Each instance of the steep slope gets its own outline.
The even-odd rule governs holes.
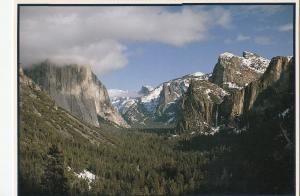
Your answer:
[[[153,87],[148,85],[144,85],[144,87],[143,85],[138,93],[142,96],[148,95],[153,89]]]
[[[206,178],[210,193],[214,191],[222,193],[243,194],[283,194],[287,193],[292,194],[295,190],[295,130],[295,81],[295,65],[294,58],[280,57],[273,57],[268,67],[264,73],[259,79],[252,82],[242,89],[231,91],[231,93],[223,98],[223,103],[220,99],[214,102],[208,102],[203,93],[194,92],[194,89],[203,85],[195,83],[190,86],[186,95],[183,109],[184,115],[183,120],[178,122],[179,130],[184,130],[190,135],[195,136],[190,140],[184,141],[182,147],[197,151],[213,147],[223,149],[222,153],[213,156],[212,160],[208,166],[208,175]],[[207,128],[208,122],[216,127]],[[198,134],[194,134],[197,130]]]
[[[120,126],[128,127],[128,125],[111,104],[107,91],[104,85],[97,79],[96,75],[94,75],[89,66],[70,65],[60,66],[54,64],[49,61],[45,61],[38,65],[33,66],[24,70],[25,74],[44,89],[56,102],[60,106],[86,122],[96,126],[99,126],[98,116],[99,117],[112,122]]]
[[[55,101],[44,91],[29,78],[24,74],[22,68],[19,71],[19,78],[20,100],[19,104],[20,110],[20,126],[21,130],[20,133],[21,141],[23,141],[23,135],[25,138],[29,134],[35,131],[43,131],[46,133],[48,130],[53,133],[53,131],[61,137],[67,140],[73,140],[76,138],[80,140],[94,144],[103,143],[107,143],[111,144],[110,140],[106,137],[104,132],[101,132],[98,128],[93,126],[88,123],[83,122],[75,116],[74,116],[67,111],[57,105]]]
[[[106,127],[100,122],[100,128],[84,122],[69,112],[58,106],[54,100],[20,70],[19,103],[20,122],[19,127],[19,181],[21,195],[46,195],[41,181],[46,167],[49,147],[54,144],[62,147],[65,163],[65,168],[70,187],[69,195],[149,195],[220,194],[293,194],[295,184],[294,179],[295,169],[295,136],[295,63],[293,58],[281,57],[275,57],[261,77],[240,90],[226,91],[219,86],[210,82],[206,79],[195,78],[188,81],[190,86],[178,101],[183,107],[183,116],[187,118],[185,127],[201,134],[187,132],[180,135],[163,135],[123,130],[119,131],[114,126]],[[159,96],[164,97],[163,93],[172,91],[166,94],[169,100],[174,100],[172,88],[166,84],[161,89]],[[93,176],[93,181],[84,180],[79,177],[88,174]],[[232,96],[234,96],[234,104],[224,104]],[[124,102],[130,103],[131,98],[124,98]],[[217,126],[221,125],[220,132],[216,134]],[[235,110],[239,111],[238,115],[233,115]],[[140,107],[144,107],[141,102],[131,104],[141,104]],[[227,113],[223,111],[223,104],[226,109]],[[164,102],[158,102],[164,107]]]
[[[198,93],[193,89],[201,88],[202,84],[196,82],[184,97],[184,101],[182,107],[182,115],[176,127],[180,130],[198,131],[202,132],[206,130],[210,127],[212,133],[219,129],[219,125],[235,127],[240,123],[240,116],[251,109],[258,95],[267,88],[278,80],[288,67],[290,57],[276,57],[272,59],[268,66],[265,65],[270,61],[253,53],[244,52],[242,58],[229,53],[225,53],[221,54],[215,67],[212,75],[209,80],[222,88],[227,92],[218,101],[208,103],[206,99],[203,99],[203,93]]]
[[[140,92],[141,96],[137,97],[117,97],[113,98],[112,103],[118,110],[129,124],[135,127],[173,127],[176,125],[177,117],[178,117],[177,113],[180,112],[180,103],[184,93],[186,92],[191,80],[208,80],[209,75],[198,72],[193,74],[188,75],[165,82],[154,88],[150,87],[143,86]]]
[[[246,81],[250,83],[244,86],[237,89],[231,90],[225,87],[223,82],[217,84],[224,87],[229,93],[224,93],[214,102],[208,102],[203,93],[198,93],[193,89],[201,88],[204,84],[196,83],[191,86],[184,98],[182,110],[183,115],[179,121],[177,128],[182,131],[185,130],[203,132],[210,127],[210,133],[212,134],[222,126],[229,127],[235,127],[238,132],[247,128],[241,123],[246,121],[241,119],[247,119],[247,114],[253,107],[253,105],[256,101],[257,97],[261,96],[262,91],[263,92],[271,86],[278,83],[278,84],[274,91],[280,92],[280,89],[290,89],[288,79],[283,80],[280,78],[290,78],[286,74],[294,62],[288,57],[273,57],[268,67],[260,77],[261,78],[256,79],[257,76],[250,82],[249,77]],[[234,63],[239,57],[231,57]],[[263,113],[267,106],[260,109]],[[213,73],[212,81],[216,81]],[[233,82],[234,82],[235,78],[228,78]],[[220,66],[220,59],[216,66]],[[274,97],[275,100],[280,98]],[[229,71],[234,72],[234,69]],[[223,81],[228,81],[228,79]]]
[[[223,103],[220,106],[220,119],[218,120],[225,119],[222,121],[226,121],[226,123],[233,122],[234,119],[239,116],[246,113],[252,109],[254,104],[259,96],[267,89],[271,87],[280,94],[284,94],[282,90],[291,90],[290,86],[291,82],[289,74],[291,70],[294,65],[294,60],[287,57],[274,57],[271,61],[269,66],[265,72],[260,79],[252,82],[244,88],[236,91],[229,96],[225,98]],[[277,87],[272,87],[275,84],[277,84]],[[274,97],[275,100],[280,98],[278,97]],[[260,109],[263,110],[264,108]]]
[[[91,160],[98,151],[99,146],[103,149],[115,148],[120,143],[120,139],[112,134],[117,130],[114,126],[100,124],[100,128],[84,122],[64,109],[58,106],[52,98],[29,78],[24,74],[22,68],[19,71],[19,124],[18,137],[19,149],[18,154],[19,166],[18,164],[19,172],[18,176],[19,190],[20,195],[50,195],[44,192],[43,184],[41,183],[44,173],[48,158],[47,153],[52,144],[58,146],[63,150],[65,167],[64,172],[68,179],[71,189],[75,189],[78,191],[67,195],[77,195],[79,190],[83,190],[89,188],[87,182],[75,173],[80,173],[86,169],[91,170],[88,166],[91,162]],[[72,173],[66,170],[67,166],[72,166]],[[81,195],[85,195],[82,191]]]
[[[209,173],[214,172],[219,175],[212,175],[210,180],[212,183],[218,180],[222,182],[216,189],[227,189],[229,192],[234,189],[238,193],[256,194],[269,193],[275,194],[292,193],[295,189],[295,130],[295,94],[295,66],[294,59],[290,59],[286,57],[274,57],[271,62],[270,65],[260,80],[254,82],[246,87],[245,91],[238,102],[243,103],[244,108],[242,113],[234,118],[227,120],[226,128],[219,131],[222,138],[230,137],[237,139],[225,145],[230,146],[231,151],[215,161]]]
[[[267,59],[257,55],[257,54],[249,52],[244,52],[242,57],[235,55],[231,53],[225,52],[219,56],[218,61],[214,68],[210,81],[214,83],[227,90],[233,91],[237,89],[241,89],[246,86],[251,82],[260,78],[260,77],[265,71],[268,66],[270,61]]]
[[[223,100],[224,96],[228,95],[228,93],[217,85],[205,80],[201,81],[192,81],[187,92],[184,96],[182,101],[180,119],[178,122],[177,129],[181,131],[186,130],[192,131],[196,131],[205,134],[214,134],[215,130],[214,126],[217,126],[216,117],[218,110],[218,106]]]
[[[215,94],[221,99],[218,104],[223,101],[223,97],[233,93],[242,89],[250,83],[259,79],[265,71],[269,64],[269,60],[254,53],[244,51],[242,57],[226,52],[220,55],[217,63],[211,75],[198,72],[165,82],[155,88],[143,86],[138,97],[114,97],[112,101],[114,105],[122,115],[125,120],[131,125],[136,126],[169,126],[173,127],[177,124],[177,120],[182,121],[182,117],[185,113],[184,108],[191,111],[196,110],[182,104],[183,99],[188,99],[185,94],[189,86],[191,80],[208,81],[195,83],[195,88],[192,92],[197,92],[195,89],[203,87],[206,91],[216,91]],[[209,113],[216,116],[216,109],[209,109],[213,111],[202,111],[200,112]],[[186,122],[181,122],[180,129],[185,129],[188,123]],[[213,126],[209,120],[206,127]],[[214,85],[209,84],[210,82],[219,86],[219,89]],[[203,91],[201,96],[206,96]],[[216,124],[216,120],[213,120],[214,124]],[[215,108],[215,106],[210,106],[211,108]],[[212,119],[210,116],[208,119]],[[183,118],[186,120],[189,118]]]
[[[190,153],[174,150],[176,146],[174,142],[156,134],[130,131],[124,129],[120,130],[112,126],[103,127],[102,123],[99,128],[83,122],[62,108],[56,105],[53,99],[30,79],[20,72],[19,99],[19,112],[20,116],[19,133],[19,176],[19,195],[60,195],[48,191],[49,184],[44,184],[43,180],[49,168],[48,165],[52,163],[53,156],[49,155],[50,147],[57,146],[61,151],[61,167],[57,167],[57,164],[53,165],[52,173],[59,169],[66,179],[68,188],[66,195],[172,195],[198,193],[198,187],[205,185],[203,181],[203,166],[207,164],[208,157],[207,153],[194,152]],[[60,176],[55,178],[57,185],[61,182]],[[194,180],[185,181],[183,175]]]

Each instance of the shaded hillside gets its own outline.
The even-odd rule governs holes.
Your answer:
[[[211,129],[211,133],[215,132],[216,128],[218,131],[222,126],[226,126],[244,129],[244,128],[241,124],[241,119],[242,115],[247,113],[252,107],[257,98],[263,91],[272,86],[273,91],[275,91],[280,95],[284,94],[283,90],[287,90],[291,93],[294,93],[294,89],[290,87],[293,82],[290,76],[286,76],[294,66],[294,61],[287,57],[274,57],[271,61],[268,67],[262,75],[260,72],[260,76],[244,86],[239,88],[233,87],[229,91],[228,87],[224,87],[224,83],[217,84],[221,87],[225,88],[227,92],[222,89],[225,93],[217,99],[213,101],[208,101],[205,97],[205,91],[202,83],[196,83],[188,88],[188,92],[184,96],[181,109],[183,114],[178,122],[177,128],[181,131],[195,131],[202,132]],[[234,61],[231,63],[237,63],[238,58],[230,55],[230,59],[226,57],[227,63]],[[214,89],[208,89],[211,94],[218,92]],[[279,96],[275,96],[273,100],[279,100]],[[221,54],[219,61],[224,58]],[[225,70],[231,68],[227,66]],[[264,112],[264,108],[261,108],[262,112]],[[277,87],[273,84],[278,83]],[[290,105],[294,103],[286,103]],[[204,114],[205,118],[198,116],[203,116]],[[189,125],[193,123],[193,127]],[[213,84],[209,85],[213,87]],[[216,66],[218,66],[219,62]]]
[[[24,75],[21,68],[19,75],[20,79],[20,99],[19,106],[20,110],[19,139],[20,172],[19,176],[20,182],[20,186],[22,191],[38,192],[42,190],[40,183],[45,162],[46,153],[51,145],[54,144],[60,145],[64,150],[66,157],[72,157],[72,159],[67,159],[69,164],[78,169],[87,165],[80,161],[87,157],[92,156],[87,149],[94,146],[101,145],[112,148],[118,143],[118,139],[108,133],[81,121],[63,109],[56,105],[54,100],[44,91],[30,79]],[[82,152],[81,156],[77,155]]]
[[[129,131],[120,129],[110,125],[101,123],[101,128],[95,127],[80,121],[69,113],[56,105],[54,100],[29,79],[20,70],[20,101],[19,105],[20,111],[19,142],[19,195],[53,195],[53,192],[49,192],[49,186],[42,180],[49,176],[49,168],[56,170],[49,162],[49,153],[58,146],[60,156],[62,161],[60,166],[63,170],[62,174],[66,178],[67,194],[72,195],[122,194],[129,195],[174,195],[191,193],[197,193],[200,187],[204,186],[206,172],[202,168],[209,160],[209,154],[214,152],[192,152],[188,153],[175,149],[176,143],[183,138],[176,138],[169,134],[162,136],[152,133],[147,133],[133,130]]]
[[[295,81],[295,67],[294,58],[290,59],[286,57],[274,57],[271,62],[265,73],[260,79],[249,84],[245,89],[237,91],[226,98],[220,105],[219,115],[219,132],[207,139],[203,135],[197,136],[179,143],[179,149],[190,151],[203,151],[203,149],[211,149],[217,146],[221,146],[227,151],[214,158],[207,167],[208,175],[206,181],[210,191],[234,193],[256,194],[269,193],[277,194],[286,193],[293,193],[295,189]],[[222,113],[224,105],[228,100],[236,104],[242,106],[239,113],[235,109],[236,107],[226,105],[230,115],[227,116]],[[242,92],[243,96],[237,96]],[[229,99],[233,97],[237,97],[234,99]]]
[[[20,71],[20,100],[19,107],[20,111],[19,142],[19,182],[21,195],[53,195],[45,182],[55,172],[59,173],[64,179],[59,184],[65,184],[67,195],[160,195],[209,194],[267,194],[294,193],[294,186],[295,106],[295,95],[294,60],[286,57],[275,57],[260,78],[253,81],[241,89],[234,89],[226,91],[218,85],[206,80],[192,80],[183,98],[182,107],[182,117],[186,122],[182,124],[183,129],[180,133],[173,129],[156,129],[150,128],[122,129],[104,118],[98,116],[99,127],[93,126],[60,107],[56,103],[44,89],[37,85]],[[160,95],[166,98],[172,94],[168,93],[172,85],[165,84],[162,88]],[[59,167],[51,165],[55,154],[59,159]],[[162,112],[166,102],[162,101],[159,108]]]

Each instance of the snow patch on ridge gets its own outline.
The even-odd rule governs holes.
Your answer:
[[[280,117],[285,118],[285,117],[290,111],[290,109],[288,108],[286,109],[282,112],[279,114],[277,115]]]
[[[229,60],[234,57],[238,58],[241,62],[241,66],[247,67],[248,68],[258,73],[264,73],[270,62],[270,60],[260,56],[254,53],[246,51],[244,51],[242,57],[228,52],[224,52],[218,57],[225,60]]]
[[[219,55],[221,56],[219,57],[224,58],[231,58],[235,56],[237,56],[233,54],[228,52],[225,52]]]
[[[241,87],[234,83],[230,82],[225,82],[224,84],[228,85],[228,88],[233,89],[239,89],[240,90],[244,88],[242,87]]]
[[[109,96],[111,99],[115,97],[137,97],[138,95],[138,93],[133,91],[124,90],[118,89],[108,89],[108,92]]]
[[[253,57],[246,58],[240,57],[240,58],[242,62],[242,66],[244,66],[250,69],[259,73],[264,73],[270,62],[270,60],[266,59],[267,58],[253,56]]]
[[[154,112],[156,108],[156,107],[159,103],[159,100],[160,94],[162,90],[163,86],[161,84],[160,86],[156,88],[149,93],[150,94],[142,97],[141,96],[141,101],[144,105],[147,110],[147,111],[152,112]]]
[[[200,72],[196,72],[189,75],[192,76],[199,77],[205,75],[204,73]]]

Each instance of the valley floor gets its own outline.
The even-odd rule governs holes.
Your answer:
[[[188,134],[177,135],[170,133],[159,134],[144,131],[120,130],[115,129],[106,133],[112,142],[108,144],[92,144],[88,142],[69,141],[57,138],[50,143],[57,143],[62,150],[64,160],[65,174],[67,178],[68,194],[75,195],[95,195],[99,194],[110,195],[120,194],[131,195],[170,195],[206,193],[289,193],[293,191],[292,167],[293,163],[286,160],[277,163],[261,158],[266,154],[250,154],[263,144],[258,142],[256,147],[249,148],[253,143],[247,141],[243,135],[218,134],[214,136],[199,136]],[[21,137],[20,164],[20,183],[21,193],[43,193],[44,189],[42,184],[43,174],[47,164],[47,140],[42,140],[44,134],[36,135],[32,138],[25,138],[30,141],[30,148],[24,146]],[[80,178],[76,175],[85,170],[96,176],[93,180]],[[245,141],[243,149],[240,145]]]
[[[289,194],[294,192],[295,185],[294,142],[292,138],[287,142],[280,127],[273,121],[266,122],[263,118],[269,119],[275,113],[270,110],[270,117],[263,113],[263,117],[257,115],[253,115],[254,128],[238,134],[229,128],[221,130],[216,134],[207,136],[188,131],[179,134],[170,129],[121,129],[104,123],[97,127],[85,123],[65,110],[57,106],[47,93],[40,89],[28,80],[21,78],[19,112],[20,110],[19,133],[19,189],[20,195],[171,195],[194,194]],[[294,111],[292,107],[290,112],[285,115],[282,126],[291,133],[289,137],[294,138]]]

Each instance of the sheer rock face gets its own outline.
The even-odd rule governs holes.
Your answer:
[[[58,66],[48,61],[46,61],[40,64],[24,70],[26,75],[27,75],[36,83],[42,87],[56,102],[59,106],[63,108],[85,121],[96,126],[99,126],[98,116],[114,123],[120,126],[127,126],[127,124],[119,114],[112,106],[105,86],[97,79],[96,75],[94,75],[89,66],[68,65],[64,66]]]
[[[142,86],[139,92],[138,93],[138,94],[143,96],[146,95],[150,94],[150,93],[153,89],[153,87],[145,85],[146,86]]]
[[[289,80],[290,76],[290,70],[294,63],[293,61],[286,57],[274,57],[271,61],[269,66],[265,72],[260,79],[252,82],[244,88],[233,93],[225,98],[223,102],[220,106],[220,112],[223,118],[230,122],[236,117],[248,112],[253,108],[253,105],[256,101],[261,92],[272,86],[276,83],[277,85],[275,90],[279,92],[290,87],[291,80]],[[276,99],[276,97],[273,98]]]
[[[265,71],[270,61],[253,53],[248,52],[244,52],[242,57],[226,52],[219,56],[218,61],[214,68],[212,76],[210,79],[211,82],[216,84],[225,89],[231,91],[239,90],[246,86],[251,82],[260,78],[260,77]]]
[[[141,97],[117,97],[112,100],[113,104],[119,111],[122,115],[125,120],[133,127],[145,127],[158,128],[175,127],[177,123],[178,112],[180,114],[181,102],[182,98],[187,90],[191,80],[208,80],[209,75],[197,72],[192,74],[186,75],[182,77],[167,81],[153,88],[148,86],[144,86],[140,92],[146,92],[144,93],[140,93]]]
[[[175,103],[180,99],[187,89],[186,84],[187,86],[188,81],[185,83],[181,81],[176,81],[175,79],[175,81],[164,83],[163,83],[161,92],[160,93],[160,98],[158,106],[156,110],[156,115],[160,116],[164,114],[170,105],[174,104]]]
[[[216,126],[216,120],[218,113],[218,106],[223,100],[224,96],[228,95],[228,93],[217,85],[212,83],[208,81],[193,81],[190,85],[187,92],[183,98],[182,105],[182,112],[180,120],[177,128],[182,131],[182,130],[197,131],[203,132],[210,131],[210,127]]]
[[[184,131],[213,132],[216,127],[221,125],[233,127],[238,127],[241,122],[246,120],[241,118],[247,118],[248,111],[257,111],[264,112],[268,105],[264,99],[257,97],[268,96],[268,91],[276,92],[278,95],[287,91],[287,89],[291,89],[292,78],[291,70],[294,65],[294,60],[287,57],[274,57],[265,71],[252,78],[248,78],[243,81],[239,81],[245,86],[239,86],[239,88],[231,89],[224,85],[225,81],[238,82],[230,73],[235,73],[235,69],[240,69],[240,57],[230,56],[230,61],[224,63],[222,58],[219,60],[214,70],[214,73],[209,81],[198,81],[191,84],[183,98],[181,110],[182,114],[177,126],[179,130]],[[246,53],[244,58],[256,58],[258,55]],[[227,73],[219,77],[218,74],[222,73],[217,67],[221,67],[227,69],[223,73]],[[245,82],[249,83],[247,85],[243,84]],[[275,95],[273,99],[278,99]],[[209,94],[213,91],[214,95]],[[261,105],[259,106],[254,107],[254,105]]]

